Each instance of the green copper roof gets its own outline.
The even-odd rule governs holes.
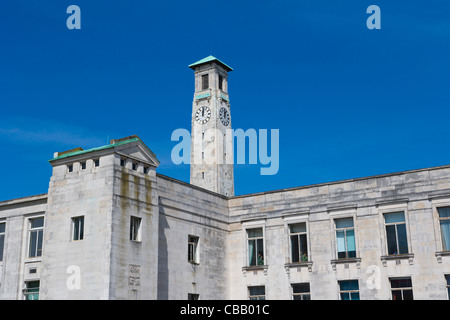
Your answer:
[[[87,150],[79,150],[72,152],[65,153],[60,156],[54,158],[48,161],[53,161],[65,158],[76,155],[78,155],[100,150],[111,148],[136,141],[140,139],[136,137],[137,138],[133,138],[115,143]]]
[[[206,63],[214,61],[216,61],[221,65],[228,71],[233,71],[233,69],[229,66],[223,62],[211,55],[194,63],[189,65],[190,68],[193,69],[193,67]]]

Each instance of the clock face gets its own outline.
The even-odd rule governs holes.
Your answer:
[[[228,126],[230,122],[230,115],[226,108],[222,107],[219,112],[220,119],[221,121],[224,126]]]
[[[195,118],[198,123],[203,124],[204,124],[209,121],[210,117],[211,117],[211,113],[210,109],[206,106],[201,106],[196,112]]]

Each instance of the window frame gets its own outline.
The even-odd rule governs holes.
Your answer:
[[[40,284],[40,280],[33,280],[29,281],[25,281],[25,287],[22,291],[22,292],[24,296],[24,300],[39,300]],[[39,284],[37,286],[29,287],[32,284],[37,284],[35,283]],[[28,299],[28,297],[33,297],[32,299]],[[37,288],[37,292],[35,291]]]
[[[291,283],[292,299],[293,300],[311,300],[311,287],[309,282],[301,282],[299,283]],[[306,284],[308,285],[308,290],[303,292],[294,292],[294,286],[297,285],[303,285]],[[299,297],[299,299],[294,298],[296,297]]]
[[[248,286],[247,288],[248,296],[248,300],[266,300],[266,290],[265,285],[257,285],[253,286]],[[256,288],[261,288],[264,290],[264,294],[252,294],[252,289],[258,289]]]
[[[391,300],[395,300],[394,297],[393,292],[397,292],[400,291],[401,295],[401,299],[399,300],[405,300],[404,297],[404,291],[406,290],[411,291],[411,295],[412,299],[406,299],[409,300],[414,300],[413,288],[412,279],[411,277],[391,277],[389,278],[390,288],[390,298]],[[409,287],[405,287],[393,288],[392,285],[392,281],[395,280],[408,280],[411,282],[411,286]]]
[[[142,242],[142,218],[140,217],[131,215],[129,220],[130,222],[130,229],[129,240],[135,242],[139,243]],[[137,229],[136,227],[136,223],[132,223],[134,222],[138,222]]]
[[[71,218],[72,226],[72,241],[80,241],[84,240],[84,221],[85,223],[84,215],[80,215],[82,216],[75,216]],[[76,224],[79,220],[81,223],[81,228],[78,226],[77,238],[75,238],[76,234],[75,235],[76,229]]]
[[[43,248],[44,241],[43,241],[45,225],[45,215],[42,215],[38,216],[28,217],[27,221],[28,225],[28,229],[27,256],[28,259],[39,258],[42,256]],[[32,220],[36,220],[38,219],[43,219],[43,221],[42,226],[33,228],[32,225]],[[36,243],[33,255],[31,255],[32,247],[32,234],[36,232],[37,233],[37,237],[35,243]]]
[[[339,294],[339,300],[344,300],[346,299],[342,299],[342,294],[347,294],[349,295],[349,299],[347,300],[360,300],[360,290],[359,283],[358,279],[341,279],[343,280],[338,280]],[[342,284],[345,282],[355,282],[357,283],[358,289],[352,289],[346,290],[342,289]],[[352,299],[352,293],[357,293],[358,295],[358,299]]]
[[[439,209],[444,208],[449,208],[450,211],[450,205],[439,205],[441,206],[436,206],[437,216],[437,217],[439,228],[440,242],[442,251],[446,252],[450,252],[450,244],[449,244],[447,249],[444,245],[444,240],[442,228],[442,221],[449,221],[450,223],[450,216],[448,217],[440,217],[439,210]]]
[[[382,245],[381,246],[382,254],[381,258],[386,260],[387,259],[398,257],[398,258],[409,257],[411,263],[413,255],[411,244],[410,232],[409,228],[408,201],[404,200],[400,200],[396,202],[389,201],[377,203],[379,220],[380,236]],[[385,220],[385,214],[400,212],[401,210],[404,214],[406,226],[406,233],[408,252],[407,254],[401,254],[393,255],[388,253],[388,240],[386,231]]]
[[[287,224],[288,233],[289,247],[289,252],[290,262],[293,263],[303,263],[308,262],[310,261],[309,252],[309,244],[308,229],[308,225],[306,221],[300,221],[296,222],[291,222]],[[298,261],[294,261],[293,250],[294,250],[292,237],[297,237],[298,255]],[[305,231],[303,232],[292,232],[292,231],[291,227],[295,225],[299,225],[304,223],[305,227]],[[306,249],[306,253],[303,253],[301,249],[302,247],[301,236],[305,236],[306,245],[305,243],[304,246]],[[302,257],[306,254],[306,261],[305,259],[304,261]]]
[[[206,73],[201,75],[201,90],[205,90],[209,89],[210,85],[209,84],[209,73]],[[205,86],[206,83],[206,88]]]
[[[408,238],[408,233],[407,226],[406,215],[405,211],[401,210],[399,211],[395,211],[387,212],[383,213],[384,230],[386,238],[386,252],[388,256],[395,256],[409,254],[410,252],[410,247],[409,249],[410,242]],[[396,252],[398,253],[390,253],[389,250],[389,240],[388,227],[390,226],[394,226],[395,230],[395,236]],[[403,225],[404,225],[405,229],[405,236],[407,252],[401,252],[400,254],[400,245],[398,227],[398,226]],[[402,213],[404,221],[402,222],[391,222],[387,223],[386,220],[386,215],[392,214],[396,214],[397,213]]]
[[[266,229],[262,226],[253,226],[255,227],[251,227],[245,228],[246,241],[247,263],[246,265],[250,267],[254,267],[263,266],[267,265],[265,254],[265,246],[264,239],[265,233],[264,229]],[[255,241],[255,245],[254,248],[256,256],[255,257],[255,264],[252,264],[253,259],[250,260],[251,257],[250,252],[250,241]],[[256,229],[261,229],[262,233],[262,235],[261,236],[249,237],[249,230],[254,230]],[[260,245],[262,246],[262,264],[258,262],[260,261],[260,260],[258,256],[257,256],[260,251],[258,250]],[[258,240],[262,240],[260,244],[259,244]]]
[[[3,225],[4,225],[3,231],[0,231],[0,262],[4,261],[3,260],[5,244],[6,234],[6,221],[0,221],[0,226]]]
[[[352,216],[339,216],[333,217],[334,234],[335,240],[335,250],[337,260],[342,259],[354,259],[358,257],[357,243],[356,238],[356,227],[355,218],[352,214]],[[349,231],[352,230],[353,232],[353,237],[355,252],[355,256],[350,258],[349,254],[348,247],[347,235],[347,231]],[[344,232],[345,255],[345,257],[339,257],[339,253],[340,253],[338,245],[338,231],[340,232]],[[351,219],[352,221],[352,226],[350,227],[337,227],[336,221],[340,220],[344,220],[345,219]]]
[[[188,262],[192,264],[199,264],[199,237],[194,235],[188,235]],[[191,249],[192,247],[192,251]]]

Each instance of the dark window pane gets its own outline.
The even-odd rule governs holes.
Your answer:
[[[300,234],[300,247],[301,257],[301,261],[308,261],[308,255],[307,242],[307,238],[306,234],[302,234],[301,236]]]
[[[392,300],[402,300],[402,297],[401,290],[394,290],[396,291],[392,291]]]
[[[406,231],[406,225],[404,224],[400,224],[398,226],[397,224],[398,240],[399,253],[401,254],[408,253],[408,247]]]
[[[293,235],[295,236],[291,236],[291,246],[292,258],[292,262],[299,262],[300,260],[299,252],[298,235]]]
[[[36,228],[43,227],[44,222],[44,218],[42,217],[43,218],[39,218],[31,219],[31,228]]]
[[[295,284],[292,284],[293,292],[294,293],[309,293],[310,291],[310,284],[308,283],[299,283]]]
[[[1,235],[0,236],[0,261],[4,260],[3,259],[4,243],[4,234],[3,234]]]
[[[400,279],[391,279],[391,288],[405,288],[412,287],[412,283],[410,278],[402,278]]]
[[[413,291],[411,290],[403,290],[403,300],[413,300]]]
[[[359,296],[359,292],[352,292],[350,293],[351,299],[352,300],[360,300]]]
[[[405,212],[398,212],[394,213],[389,213],[384,215],[385,217],[385,222],[388,223],[394,223],[405,222],[404,213]]]
[[[443,208],[438,208],[439,217],[442,218],[450,218],[450,207],[441,207]]]
[[[0,233],[4,233],[5,231],[5,225],[7,224],[3,223],[0,223]]]
[[[397,250],[397,246],[396,233],[395,225],[390,225],[386,226],[387,241],[388,249],[388,254],[390,255],[394,254],[398,254]]]
[[[257,239],[257,264],[260,265],[264,265],[264,258],[263,243],[263,239]]]
[[[341,299],[342,300],[350,300],[350,294],[347,292],[342,292],[340,293]]]
[[[254,240],[249,240],[248,242],[248,246],[249,264],[250,266],[255,265],[256,265],[256,241]]]
[[[343,281],[340,281],[340,290],[343,291],[353,290],[357,290],[359,289],[358,280],[347,280]]]

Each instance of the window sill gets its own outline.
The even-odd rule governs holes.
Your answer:
[[[387,261],[392,260],[398,261],[397,262],[397,264],[400,264],[400,261],[403,260],[408,260],[410,265],[413,265],[413,262],[414,254],[410,253],[406,254],[392,254],[394,255],[381,256],[380,258],[384,267],[387,265]]]
[[[286,269],[286,271],[289,271],[290,268],[297,268],[297,271],[301,271],[299,269],[303,267],[307,267],[309,272],[312,272],[312,268],[313,262],[311,261],[304,261],[302,262],[296,262],[288,263],[284,265]]]
[[[242,268],[244,275],[245,276],[247,272],[253,272],[253,274],[257,274],[259,270],[260,271],[263,271],[264,275],[268,275],[267,274],[268,265],[258,265],[254,266],[247,266]]]
[[[356,257],[354,258],[343,258],[331,260],[333,271],[336,271],[336,265],[339,264],[345,264],[345,268],[348,268],[350,263],[355,263],[357,268],[359,269],[360,268],[361,258],[356,258]]]

